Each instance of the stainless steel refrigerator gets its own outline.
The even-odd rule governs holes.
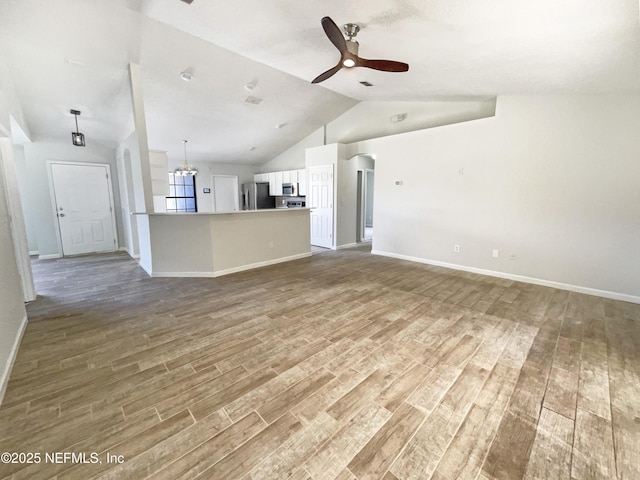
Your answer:
[[[243,210],[250,210],[275,208],[275,197],[269,196],[269,182],[252,182],[250,183],[246,183],[242,185]]]

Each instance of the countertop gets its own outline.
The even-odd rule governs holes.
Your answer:
[[[198,215],[204,216],[205,215],[218,215],[241,214],[271,213],[274,212],[297,211],[306,211],[310,210],[310,207],[297,207],[293,208],[277,208],[269,209],[247,210],[242,210],[222,212],[165,212],[143,213],[132,213],[132,215],[166,216],[187,215],[191,216]]]

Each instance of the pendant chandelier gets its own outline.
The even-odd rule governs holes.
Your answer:
[[[187,140],[182,140],[184,147],[184,161],[183,165],[175,169],[174,174],[180,176],[193,176],[197,175],[198,171],[191,165],[187,164],[186,148]]]
[[[77,117],[82,113],[78,110],[71,109],[70,113],[75,116],[76,131],[71,133],[72,137],[72,141],[73,145],[78,146],[85,147],[85,139],[84,134],[79,132]]]

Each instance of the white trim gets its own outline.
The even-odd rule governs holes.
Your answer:
[[[49,259],[53,259],[62,258],[62,255],[58,253],[55,254],[39,255],[38,259],[45,260]]]
[[[355,247],[360,245],[360,243],[356,242],[348,244],[346,244],[337,246],[335,249],[337,250],[350,248]]]
[[[1,406],[6,391],[10,375],[18,353],[19,347],[25,331],[28,321],[26,312],[22,320],[7,362],[4,367],[4,370],[0,379],[0,404]]]
[[[309,251],[308,253],[298,254],[266,261],[254,263],[217,271],[187,272],[154,272],[150,274],[153,277],[217,277],[253,269],[299,259],[309,257],[313,254]]]
[[[39,250],[35,250],[33,251],[29,251],[29,255],[32,256],[39,256]]]
[[[640,304],[640,296],[637,296],[576,285],[569,284],[520,275],[506,273],[444,262],[376,250],[372,250],[372,254],[415,262],[425,264],[442,267],[474,273],[543,286],[606,298]]]

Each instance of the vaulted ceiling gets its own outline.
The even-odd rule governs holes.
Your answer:
[[[448,0],[325,0],[316,3],[297,0],[244,0],[226,1],[196,0],[190,5],[179,0],[0,0],[0,55],[13,80],[32,141],[69,141],[74,122],[70,108],[83,111],[78,121],[88,141],[114,147],[134,130],[127,67],[130,62],[141,64],[150,149],[168,150],[169,157],[181,158],[181,139],[189,139],[190,158],[194,160],[262,164],[363,101],[375,105],[396,102],[423,102],[427,106],[449,101],[481,100],[504,94],[640,93],[640,33],[638,0],[578,0],[533,2],[521,0],[452,1]],[[359,24],[360,56],[404,61],[411,66],[408,73],[385,73],[363,68],[344,69],[322,84],[312,85],[309,81],[338,62],[339,55],[322,30],[319,19],[328,15],[339,25],[350,22]],[[180,79],[180,72],[191,73],[191,82]],[[367,121],[351,113],[349,122]],[[364,111],[371,117],[371,107],[353,111]],[[366,88],[362,80],[374,85]]]

